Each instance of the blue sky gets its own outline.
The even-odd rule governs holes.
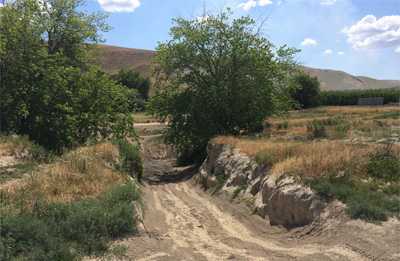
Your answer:
[[[134,48],[155,49],[158,42],[167,40],[172,18],[177,17],[194,18],[203,15],[204,5],[209,13],[215,13],[229,6],[234,10],[234,16],[249,15],[258,21],[267,20],[263,27],[263,34],[277,45],[287,44],[302,50],[297,57],[298,62],[312,67],[342,70],[357,75],[362,75],[382,79],[400,79],[400,0],[89,0],[85,8],[91,11],[109,11],[108,23],[114,28],[104,35],[107,44]]]

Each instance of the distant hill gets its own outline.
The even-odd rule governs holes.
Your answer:
[[[154,51],[138,49],[127,48],[105,45],[99,45],[95,55],[96,55],[97,61],[103,70],[110,73],[114,73],[118,71],[123,68],[128,69],[133,69],[147,76],[149,76],[151,72],[151,59],[155,56],[156,52]]]
[[[156,53],[155,51],[127,48],[105,45],[99,45],[96,55],[98,64],[107,72],[113,73],[123,68],[133,69],[147,76],[150,76],[151,70],[151,61]],[[333,70],[311,68],[302,66],[303,70],[309,74],[318,78],[321,83],[321,89],[326,90],[343,90],[366,89],[378,89],[400,87],[400,80],[379,80],[362,76],[354,76],[345,72]]]

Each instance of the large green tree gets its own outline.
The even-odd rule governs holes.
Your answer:
[[[128,98],[130,94],[129,90],[119,85],[90,64],[90,50],[101,38],[99,33],[107,29],[103,15],[92,15],[78,11],[79,7],[83,2],[76,0],[17,0],[5,5],[0,11],[0,91],[1,95],[0,112],[0,132],[11,132],[28,135],[33,140],[50,149],[61,151],[65,148],[84,143],[91,138],[131,135],[132,132]]]
[[[167,120],[168,126],[166,133],[166,139],[176,147],[182,159],[189,158],[198,160],[204,157],[205,148],[209,139],[217,135],[237,135],[243,133],[249,133],[261,130],[266,117],[287,108],[288,97],[287,86],[289,76],[294,68],[293,56],[297,50],[285,47],[275,48],[273,44],[257,32],[255,21],[247,17],[232,19],[228,12],[213,16],[200,20],[194,20],[176,19],[171,31],[171,40],[158,46],[157,51],[155,70],[156,74],[156,93],[150,103],[150,109],[161,118]]]
[[[320,97],[320,83],[318,79],[307,74],[303,72],[298,72],[292,79],[290,86],[291,91],[291,96],[296,103],[296,106],[304,109],[313,107],[318,106]]]

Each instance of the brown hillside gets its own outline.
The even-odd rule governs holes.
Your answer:
[[[149,76],[151,72],[151,62],[156,53],[155,51],[127,48],[105,45],[100,45],[96,54],[99,65],[107,72],[113,73],[123,68],[128,68],[136,70],[144,75]],[[324,90],[343,90],[366,89],[380,89],[385,88],[400,87],[400,81],[382,80],[377,80],[372,78],[360,76],[354,76],[344,72],[340,71],[324,69],[318,69],[307,67],[302,67],[304,71],[313,76],[317,77],[321,83],[321,88]]]

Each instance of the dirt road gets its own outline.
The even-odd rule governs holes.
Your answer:
[[[162,181],[163,175],[176,175],[177,171],[174,167],[170,155],[165,146],[155,141],[156,137],[144,138],[145,178],[155,185],[145,184],[143,188],[143,197],[145,204],[144,230],[137,236],[117,242],[127,247],[126,259],[142,261],[153,260],[283,260],[302,260],[306,261],[319,260],[381,260],[350,247],[344,239],[340,243],[327,239],[322,241],[318,237],[301,239],[295,239],[292,234],[282,229],[270,226],[266,221],[254,215],[250,215],[248,211],[237,205],[231,204],[221,198],[212,196],[195,186],[191,180],[177,181],[167,183]],[[160,179],[159,185],[155,180]]]

